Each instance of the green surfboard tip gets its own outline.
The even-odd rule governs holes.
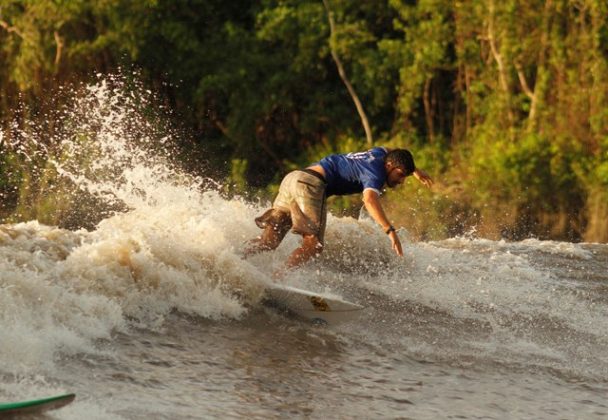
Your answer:
[[[60,408],[70,403],[75,399],[76,395],[71,393],[46,398],[16,402],[0,403],[0,417],[4,417],[7,415],[15,415],[39,413]]]

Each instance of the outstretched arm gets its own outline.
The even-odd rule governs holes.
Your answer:
[[[425,186],[428,188],[432,187],[433,182],[432,178],[424,171],[420,169],[416,169],[413,173],[413,176]]]
[[[385,232],[386,232],[392,227],[380,203],[378,194],[375,190],[367,189],[363,193],[363,201],[366,208],[371,217],[380,225]],[[392,244],[392,248],[398,256],[403,256],[402,246],[396,233],[393,228],[388,234]]]

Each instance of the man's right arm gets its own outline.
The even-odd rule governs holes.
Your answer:
[[[386,215],[380,203],[379,195],[375,190],[369,189],[365,189],[363,192],[363,201],[366,208],[371,217],[381,226],[384,232],[387,232],[391,226],[391,224]],[[393,230],[388,233],[393,249],[398,256],[403,256],[402,246],[396,232]]]

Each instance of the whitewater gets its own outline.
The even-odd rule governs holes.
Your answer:
[[[359,320],[336,326],[316,326],[263,305],[264,284],[300,241],[291,233],[276,251],[242,259],[245,242],[260,233],[253,221],[269,204],[226,196],[214,182],[180,171],[155,144],[171,143],[171,134],[152,130],[137,112],[142,100],[139,92],[119,89],[102,78],[98,83],[88,86],[65,115],[77,122],[51,140],[61,147],[62,160],[49,154],[42,137],[24,133],[21,144],[6,145],[27,154],[47,154],[51,168],[77,187],[74,194],[93,198],[89,212],[99,219],[91,229],[70,230],[33,221],[0,225],[0,401],[24,400],[66,392],[77,393],[75,403],[45,416],[50,419],[150,419],[263,418],[604,418],[608,413],[608,245],[602,244],[554,242],[531,239],[519,242],[493,241],[472,236],[414,243],[402,229],[405,257],[394,256],[384,233],[370,221],[329,215],[325,251],[319,259],[287,276],[285,284],[338,296],[367,306]],[[110,208],[100,217],[99,202]]]

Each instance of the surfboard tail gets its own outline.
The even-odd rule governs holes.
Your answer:
[[[328,324],[335,324],[355,320],[361,313],[364,307],[355,303],[333,297],[325,296],[321,294],[293,287],[276,284],[267,285],[266,294],[269,302],[275,306],[281,307],[299,316],[313,321],[320,320]]]

